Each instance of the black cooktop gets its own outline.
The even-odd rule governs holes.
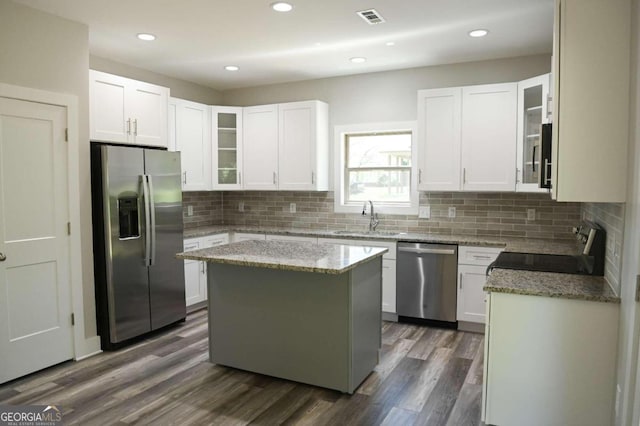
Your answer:
[[[584,256],[539,254],[508,252],[502,252],[488,268],[488,272],[494,268],[524,270],[532,271],[577,274],[592,274],[587,260]]]

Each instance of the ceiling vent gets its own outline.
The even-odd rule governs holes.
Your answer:
[[[371,25],[379,24],[385,22],[385,19],[374,9],[365,10],[356,12],[364,21]]]

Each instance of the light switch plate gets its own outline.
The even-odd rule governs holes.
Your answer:
[[[289,210],[290,213],[296,213],[297,209],[296,208],[296,203],[290,203]]]
[[[242,201],[240,201],[238,205],[238,211],[240,212],[244,212],[244,202]]]
[[[456,216],[456,207],[449,207],[448,210],[448,217],[451,218],[455,218]]]
[[[193,207],[192,205],[188,205],[187,208],[187,216],[193,216]]]
[[[431,213],[431,211],[430,206],[421,206],[419,209],[419,218],[428,219],[430,219]]]

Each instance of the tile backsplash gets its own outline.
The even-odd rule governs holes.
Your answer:
[[[218,224],[222,224],[223,217],[222,202],[222,192],[201,191],[196,192],[182,192],[183,206],[183,223],[185,229]],[[189,217],[188,212],[189,205],[193,207],[193,215]]]
[[[600,225],[607,231],[605,266],[605,276],[615,291],[619,294],[620,288],[620,284],[622,253],[624,224],[625,204],[619,203],[583,203],[581,210],[583,217]]]
[[[419,232],[441,234],[459,234],[483,236],[519,237],[572,240],[571,228],[580,220],[580,203],[559,203],[554,201],[546,194],[492,193],[420,193],[420,206],[431,205],[431,219],[418,219],[417,215],[385,215],[383,207],[379,209],[380,215],[379,230],[390,230],[402,232]],[[244,191],[240,192],[225,192],[222,197],[224,224],[272,227],[299,228],[327,230],[363,230],[367,228],[369,219],[358,214],[334,213],[334,192],[277,192]],[[448,218],[448,207],[456,207],[456,218]],[[535,220],[527,220],[527,209],[535,209]],[[296,213],[289,213],[290,202],[296,204]],[[244,212],[239,212],[240,201],[244,204]]]

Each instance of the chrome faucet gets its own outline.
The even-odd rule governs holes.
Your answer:
[[[369,231],[375,231],[375,230],[379,223],[378,214],[374,212],[374,207],[373,203],[370,199],[368,202],[370,206],[370,214]],[[363,206],[363,208],[362,215],[366,215],[367,206],[367,202],[365,202]]]

